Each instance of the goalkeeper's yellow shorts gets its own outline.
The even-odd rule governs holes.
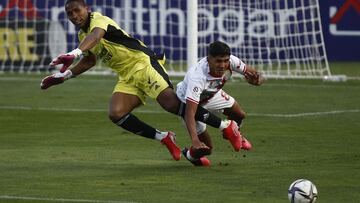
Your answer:
[[[156,99],[159,94],[165,89],[169,87],[173,88],[166,71],[163,66],[162,61],[152,59],[150,60],[142,61],[136,64],[144,67],[133,73],[129,72],[130,75],[127,76],[125,80],[120,77],[112,93],[119,92],[130,94],[137,96],[144,105],[146,100],[146,95],[152,98]]]

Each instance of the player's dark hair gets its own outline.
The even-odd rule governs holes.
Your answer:
[[[73,2],[77,2],[84,6],[86,6],[87,5],[85,0],[66,0],[65,5],[65,6],[70,3]]]
[[[208,52],[209,55],[214,57],[219,56],[229,56],[231,53],[230,48],[227,44],[220,41],[215,41],[209,45]]]

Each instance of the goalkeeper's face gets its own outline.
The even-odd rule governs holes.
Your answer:
[[[210,74],[216,77],[220,77],[224,75],[225,71],[229,69],[230,65],[230,56],[227,55],[223,56],[212,56],[210,55],[206,58],[208,58],[208,62],[210,71]]]
[[[68,19],[78,28],[82,28],[86,26],[87,25],[88,17],[88,6],[80,3],[76,1],[71,1],[73,2],[70,2],[65,5],[65,9]]]

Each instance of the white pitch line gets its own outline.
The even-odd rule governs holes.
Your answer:
[[[319,116],[336,114],[353,113],[359,113],[360,109],[352,109],[348,110],[336,110],[320,112],[306,112],[302,113],[286,114],[280,114],[258,113],[250,113],[246,114],[249,116],[260,117],[274,117],[287,118],[304,117]],[[77,108],[67,108],[45,107],[39,107],[19,106],[0,106],[0,109],[11,110],[25,110],[46,111],[50,111],[71,112],[107,112],[107,109],[89,109],[83,108],[85,109]],[[142,113],[163,114],[169,113],[164,110],[160,109],[159,111],[147,110],[143,110],[139,109],[141,110],[136,110],[133,112]]]
[[[18,196],[14,196],[2,195],[1,197],[0,195],[0,200],[21,200],[40,201],[44,201],[63,202],[74,202],[93,203],[138,203],[140,202],[128,201],[122,201],[104,200],[98,200],[80,199],[74,199],[56,198],[50,198],[32,197]]]
[[[277,117],[290,118],[297,117],[318,116],[334,114],[352,113],[359,113],[360,111],[360,109],[353,109],[349,110],[338,110],[323,112],[310,112],[291,114],[272,114],[254,113],[250,113],[247,115],[253,116],[270,117]]]

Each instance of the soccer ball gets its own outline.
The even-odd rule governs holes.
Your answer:
[[[290,186],[288,190],[288,197],[291,203],[314,203],[316,200],[318,196],[317,188],[316,187],[311,181],[304,179],[300,179],[295,181],[290,185]]]

